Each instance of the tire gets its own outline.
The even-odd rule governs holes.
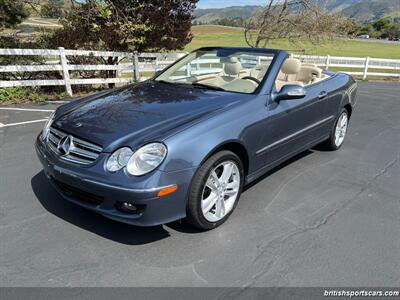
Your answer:
[[[234,210],[238,202],[243,189],[244,177],[244,172],[243,165],[239,157],[231,151],[224,150],[213,155],[202,164],[193,177],[188,196],[187,214],[186,221],[198,228],[204,230],[209,230],[218,227],[227,220]],[[229,177],[230,168],[233,171]],[[216,198],[215,204],[212,204]],[[225,179],[229,176],[228,180]]]
[[[349,115],[348,111],[344,108],[343,108],[337,118],[335,124],[332,129],[329,137],[326,141],[321,144],[321,146],[324,150],[335,151],[339,149],[340,149],[344,142],[347,131],[349,119]],[[343,118],[345,118],[345,127],[342,126],[338,123],[343,122]],[[340,137],[342,138],[338,139],[338,135],[342,136]],[[341,126],[341,130],[337,128]]]

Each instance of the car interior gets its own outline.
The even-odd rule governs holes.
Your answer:
[[[260,84],[268,70],[272,60],[273,56],[251,56],[247,54],[238,54],[220,57],[208,53],[192,60],[181,66],[169,74],[166,78],[174,82],[194,84],[194,83],[217,88],[220,88],[228,91],[246,93],[253,93]],[[323,70],[315,65],[303,63],[298,59],[294,58],[287,58],[281,68],[275,82],[276,89],[278,92],[286,85],[294,85],[307,86],[329,78],[329,75],[323,74]]]
[[[329,78],[329,75],[323,74],[321,69],[315,65],[311,64],[303,64],[299,59],[291,58],[287,58],[283,64],[275,82],[276,89],[279,93],[283,86],[288,85],[294,85],[307,86],[321,81]]]
[[[215,86],[221,87],[227,90],[250,93],[254,92],[262,80],[268,70],[269,64],[261,64],[249,69],[243,68],[241,63],[237,57],[230,57],[221,59],[223,66],[223,71],[218,74],[209,75],[205,77],[199,76],[196,78],[198,82]],[[294,85],[307,86],[329,78],[329,76],[322,73],[323,70],[315,65],[302,63],[299,59],[292,58],[288,58],[283,64],[275,82],[278,93],[284,85]]]

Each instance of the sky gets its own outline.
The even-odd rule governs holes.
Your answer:
[[[260,5],[265,4],[266,0],[215,0],[200,0],[198,3],[197,8],[219,8],[231,6],[235,6],[254,5]]]

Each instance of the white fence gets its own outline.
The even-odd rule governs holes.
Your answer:
[[[18,65],[0,65],[0,73],[42,72],[59,71],[63,79],[29,80],[18,79],[14,80],[0,80],[0,88],[22,86],[65,86],[66,92],[72,96],[72,85],[85,85],[117,83],[127,83],[146,79],[146,77],[141,77],[141,73],[148,72],[153,72],[156,70],[162,69],[184,55],[180,53],[144,53],[140,54],[125,52],[95,51],[83,50],[68,50],[60,47],[56,50],[40,49],[0,49],[0,56],[39,56],[46,57],[46,64]],[[117,58],[120,63],[115,65],[99,64],[92,64],[82,65],[69,64],[68,58],[72,56],[97,57],[101,57],[106,59],[110,57]],[[104,70],[112,70],[116,71],[118,76],[114,78],[71,78],[71,71],[102,71]],[[129,77],[120,76],[124,74],[133,74]]]
[[[325,56],[296,55],[292,55],[292,57],[298,58],[304,62],[314,64],[318,66],[322,67],[326,69],[332,68],[339,69],[343,72],[356,76],[361,76],[365,80],[367,76],[386,77],[400,77],[400,60],[392,59],[373,58],[369,57],[364,58],[356,57],[349,57]],[[381,70],[385,70],[390,72],[382,72],[368,71],[372,69]],[[362,71],[347,71],[350,69],[359,69]]]
[[[0,73],[41,72],[47,72],[56,71],[60,72],[62,79],[36,80],[24,80],[17,77],[15,80],[0,80],[0,88],[22,86],[65,86],[66,92],[72,96],[72,85],[99,84],[118,83],[118,84],[147,79],[149,74],[158,70],[162,69],[184,55],[186,53],[143,53],[139,54],[126,52],[92,51],[82,50],[69,50],[62,48],[56,50],[40,49],[0,49],[0,56],[39,56],[46,57],[46,64],[22,65],[0,65]],[[361,76],[365,80],[367,76],[388,77],[400,77],[400,60],[373,58],[322,56],[296,55],[291,55],[307,63],[311,63],[324,68],[324,69],[335,68],[352,75]],[[117,58],[119,63],[115,65],[99,64],[91,64],[83,65],[69,64],[69,58],[74,56],[95,57],[102,57],[106,59],[110,57]],[[71,73],[75,71],[103,71],[106,70],[113,70],[117,72],[117,76],[112,78],[72,78]],[[206,58],[199,59],[188,67],[199,74],[212,70],[214,64],[220,63],[219,59]],[[252,59],[247,57],[245,60],[249,66],[253,63],[257,65],[257,58]],[[375,72],[376,70],[381,70],[387,72]],[[368,71],[374,68],[374,72]]]

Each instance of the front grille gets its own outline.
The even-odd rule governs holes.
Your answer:
[[[47,141],[47,143],[52,151],[58,155],[61,159],[78,164],[87,165],[93,163],[98,157],[102,151],[101,147],[73,136],[51,127]],[[69,136],[70,138],[69,148],[67,153],[63,153],[59,147],[60,142],[63,138]]]
[[[61,190],[68,196],[72,196],[76,198],[81,201],[88,203],[88,204],[99,205],[104,201],[103,197],[84,191],[57,180],[53,178],[54,181]]]

